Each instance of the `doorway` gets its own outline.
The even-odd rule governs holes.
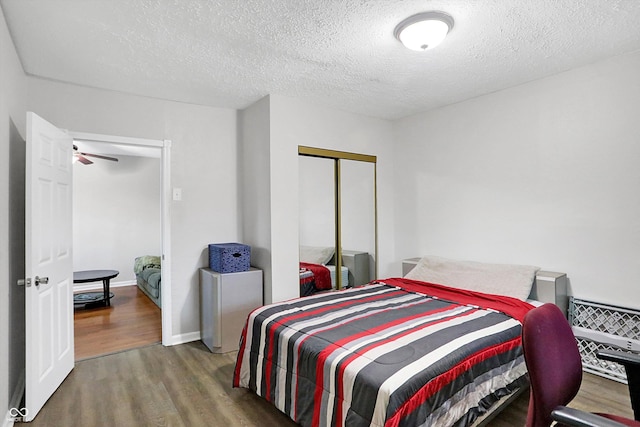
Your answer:
[[[155,303],[136,286],[138,277],[133,275],[134,267],[134,258],[123,269],[120,284],[128,285],[114,291],[113,305],[95,311],[97,318],[86,320],[92,314],[82,310],[75,310],[78,321],[90,326],[82,332],[87,336],[92,335],[92,329],[100,328],[100,323],[104,322],[106,328],[111,329],[111,336],[105,335],[101,343],[95,345],[94,356],[157,342],[161,331],[161,340],[164,345],[170,345],[171,329],[170,315],[171,311],[170,216],[170,141],[153,140],[74,132],[69,132],[78,148],[78,152],[86,152],[121,159],[119,163],[128,163],[129,170],[142,165],[159,171],[156,177],[159,196],[155,207],[159,223],[156,231],[160,237],[153,236],[160,244],[151,243],[151,247],[158,250],[140,250],[139,256],[155,255],[159,258],[161,274],[161,296],[155,299]],[[159,324],[153,325],[153,319],[138,325],[138,330],[134,330],[136,311],[142,319],[159,318]],[[123,200],[127,206],[118,206],[117,209],[130,209],[130,217],[136,217],[141,210]],[[87,157],[96,163],[102,161],[108,164],[103,166],[115,166],[114,162],[98,158]],[[125,230],[113,230],[114,233],[126,233],[127,226],[121,219],[120,224]],[[93,166],[77,165],[73,166],[84,173],[91,169],[78,169]],[[118,336],[118,324],[123,331],[128,329],[126,336]],[[127,179],[140,180],[132,176],[119,177],[121,181]],[[93,201],[100,203],[99,194],[92,196]],[[115,307],[120,309],[117,314],[111,313]],[[80,359],[91,356],[82,356],[76,352]],[[137,182],[130,182],[130,186],[135,186]],[[135,227],[136,221],[132,221],[131,227]],[[112,279],[117,285],[119,279]],[[89,338],[88,344],[92,347],[92,342]],[[102,286],[101,282],[93,285]],[[101,335],[97,330],[96,337]],[[155,202],[147,200],[151,205]],[[80,348],[76,343],[76,350]]]

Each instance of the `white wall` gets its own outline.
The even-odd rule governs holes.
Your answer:
[[[532,264],[568,274],[572,293],[582,298],[639,308],[640,244],[640,120],[640,52],[618,57],[551,77],[397,121],[395,125],[396,152],[395,197],[398,258],[430,254],[483,261]]]
[[[118,155],[118,162],[91,158],[94,164],[86,165],[76,161],[73,166],[73,271],[99,269],[114,269],[121,273],[111,281],[113,285],[136,282],[133,270],[134,258],[144,255],[162,255],[160,210],[161,182],[161,166],[159,158]],[[100,288],[102,283],[95,283]]]
[[[271,232],[270,225],[271,219],[270,174],[270,112],[269,97],[265,97],[247,108],[238,112],[238,162],[240,185],[240,193],[242,220],[242,235],[241,242],[251,247],[251,265],[263,269],[263,299],[266,304],[272,302],[272,279]]]
[[[5,424],[8,422],[5,417],[10,406],[20,402],[12,401],[19,398],[20,386],[24,373],[25,360],[24,351],[24,288],[16,286],[17,280],[24,277],[24,177],[26,102],[26,79],[9,34],[3,13],[0,8],[0,421]]]
[[[237,240],[239,235],[239,223],[236,152],[236,110],[200,106],[141,97],[60,83],[29,77],[28,108],[59,127],[75,131],[154,139],[171,139],[171,185],[182,189],[182,200],[171,203],[172,260],[172,309],[174,342],[199,339],[199,268],[208,266],[208,243]]]

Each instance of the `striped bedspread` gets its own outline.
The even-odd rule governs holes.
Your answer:
[[[366,286],[263,306],[251,313],[243,332],[234,375],[234,386],[251,389],[303,426],[468,426],[493,403],[526,383],[526,371],[520,343],[521,318],[532,306],[518,300],[466,291],[404,279],[389,279]]]

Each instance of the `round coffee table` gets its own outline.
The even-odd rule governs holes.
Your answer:
[[[102,281],[103,283],[103,293],[102,297],[89,295],[94,293],[79,293],[74,295],[74,304],[82,304],[102,302],[108,307],[110,304],[110,299],[114,294],[109,292],[110,280],[118,275],[120,271],[114,270],[87,270],[83,271],[79,271],[73,272],[73,283],[84,283]]]

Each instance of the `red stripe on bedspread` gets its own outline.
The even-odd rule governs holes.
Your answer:
[[[233,383],[233,387],[239,387],[240,377],[241,365],[240,361],[242,361],[244,356],[246,337],[247,331],[249,324],[250,317],[249,316],[245,322],[245,325],[241,333],[239,348],[236,360],[236,365],[234,371]]]
[[[522,322],[526,313],[534,307],[530,304],[518,299],[501,295],[488,294],[484,293],[450,287],[443,285],[424,282],[403,278],[391,278],[377,282],[393,286],[399,287],[408,291],[427,295],[463,304],[474,305],[487,309],[492,309],[506,314]]]
[[[332,288],[330,273],[329,269],[322,265],[318,264],[300,262],[300,269],[304,268],[313,272],[315,283],[315,288],[319,290],[327,290]]]
[[[519,337],[510,341],[486,348],[467,358],[454,367],[428,382],[401,406],[397,410],[385,423],[385,427],[395,427],[399,425],[403,419],[417,409],[426,401],[443,388],[472,367],[491,357],[507,352],[521,345],[521,338]]]

